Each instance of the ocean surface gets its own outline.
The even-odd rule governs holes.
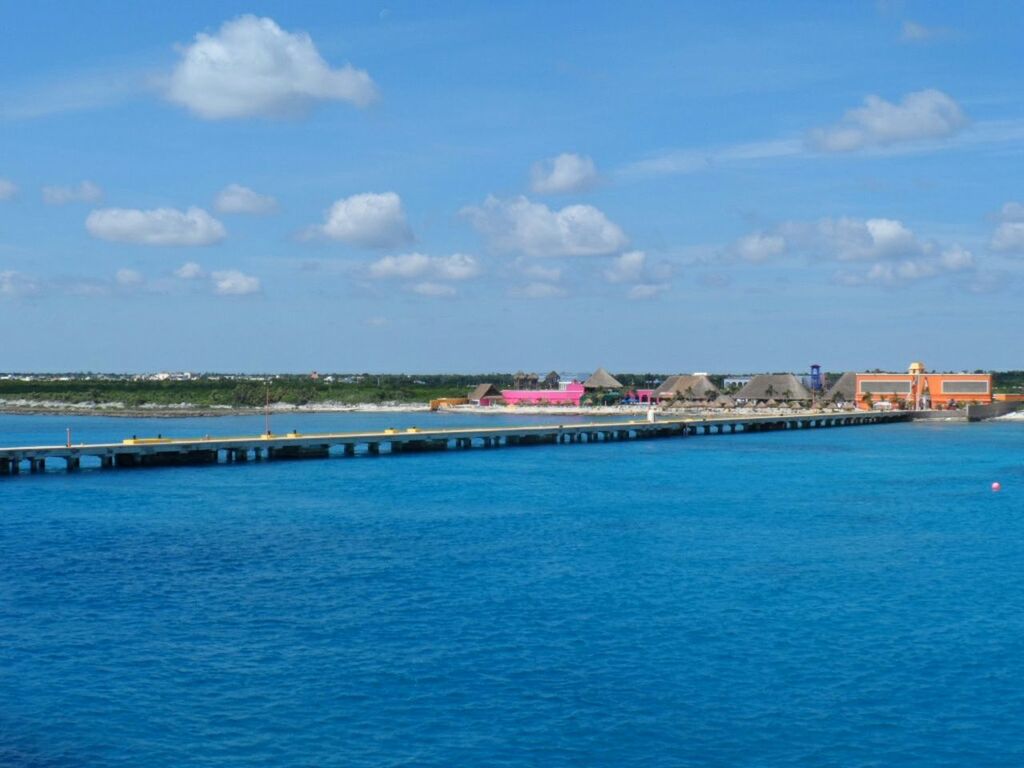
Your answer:
[[[167,766],[1020,766],[1024,760],[1024,423],[930,423],[822,430],[187,468],[61,472],[0,478],[0,766]],[[262,431],[262,417],[177,420],[0,416],[0,444],[61,443],[70,424],[76,442],[146,435],[246,434]],[[417,414],[274,416],[276,432],[498,423],[494,417]]]

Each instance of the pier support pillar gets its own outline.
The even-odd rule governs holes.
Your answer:
[[[7,458],[2,458],[0,461],[0,475],[9,475],[11,472],[11,460]]]
[[[71,456],[66,459],[66,467],[69,472],[73,471],[77,471],[80,467],[80,458],[76,456]]]
[[[30,461],[30,472],[37,473],[45,470],[45,459],[41,458],[31,458]]]
[[[380,451],[380,443],[372,442],[367,444],[367,450],[368,454],[373,455],[379,455]]]
[[[102,469],[109,469],[113,468],[114,461],[112,456],[101,456],[100,459]]]
[[[350,457],[355,455],[355,444],[351,443],[345,443],[343,449],[343,455]]]
[[[15,475],[20,474],[20,464],[21,460],[19,458],[15,458],[10,460],[10,474]]]

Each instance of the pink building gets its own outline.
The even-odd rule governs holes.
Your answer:
[[[508,405],[553,405],[580,406],[582,397],[585,393],[584,384],[574,380],[562,389],[554,390],[502,390],[502,396]],[[626,393],[626,399],[641,403],[650,403],[653,390],[649,389],[636,389]]]
[[[502,390],[502,396],[509,405],[566,405],[579,406],[585,390],[582,383],[574,381],[566,385],[564,389],[552,390]]]
[[[637,389],[635,390],[631,390],[626,393],[626,399],[633,400],[640,404],[651,403],[653,391],[653,389]]]

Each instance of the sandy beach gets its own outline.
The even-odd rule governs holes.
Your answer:
[[[138,406],[128,407],[119,402],[89,403],[67,403],[55,401],[0,399],[0,413],[14,415],[98,415],[114,417],[188,418],[262,414],[265,408],[223,406],[199,406],[189,403]],[[498,416],[633,416],[646,414],[649,407],[644,405],[586,406],[487,406],[459,405],[443,409],[438,412]],[[430,411],[428,403],[403,403],[395,402],[352,404],[333,402],[296,405],[284,403],[272,403],[269,410],[273,413],[424,413]],[[722,409],[693,407],[685,409],[675,408],[657,408],[657,414],[664,416],[722,414]],[[732,408],[730,412],[739,414],[756,413],[760,415],[793,413],[788,409],[766,409]]]

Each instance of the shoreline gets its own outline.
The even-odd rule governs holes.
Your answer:
[[[587,407],[563,406],[490,406],[458,405],[431,412],[428,403],[403,403],[392,402],[354,404],[328,403],[294,406],[282,403],[270,404],[270,415],[287,414],[326,414],[347,413],[362,414],[385,413],[426,413],[504,416],[645,416],[649,407],[645,405],[591,406]],[[120,403],[102,403],[74,404],[51,401],[0,401],[0,415],[51,416],[100,416],[116,418],[141,418],[174,419],[264,415],[265,408],[227,406],[213,407],[200,407],[187,403],[175,405],[127,407]],[[687,416],[723,415],[721,408],[656,408],[658,416]],[[729,413],[785,416],[805,412],[777,408],[732,408]],[[962,420],[964,416],[950,414],[949,420]]]
[[[117,418],[197,418],[260,415],[265,414],[265,409],[260,407],[238,407],[234,406],[214,407],[195,406],[191,404],[127,407],[120,404],[88,404],[34,403],[16,404],[0,401],[0,415],[56,415],[79,416],[105,416]],[[293,406],[277,403],[270,406],[270,414],[289,413],[346,413],[429,412],[429,407],[427,403],[395,404],[379,404],[304,406]]]
[[[505,407],[501,406],[457,406],[431,411],[428,403],[344,404],[321,404],[298,406],[277,403],[270,406],[270,414],[323,414],[346,413],[366,414],[381,413],[424,413],[488,415],[570,415],[574,416],[599,415],[646,414],[647,406],[606,406],[584,407],[534,406]],[[262,415],[267,411],[259,407],[198,407],[193,405],[125,407],[119,404],[10,403],[0,401],[0,415],[37,415],[104,416],[119,418],[195,418]]]

